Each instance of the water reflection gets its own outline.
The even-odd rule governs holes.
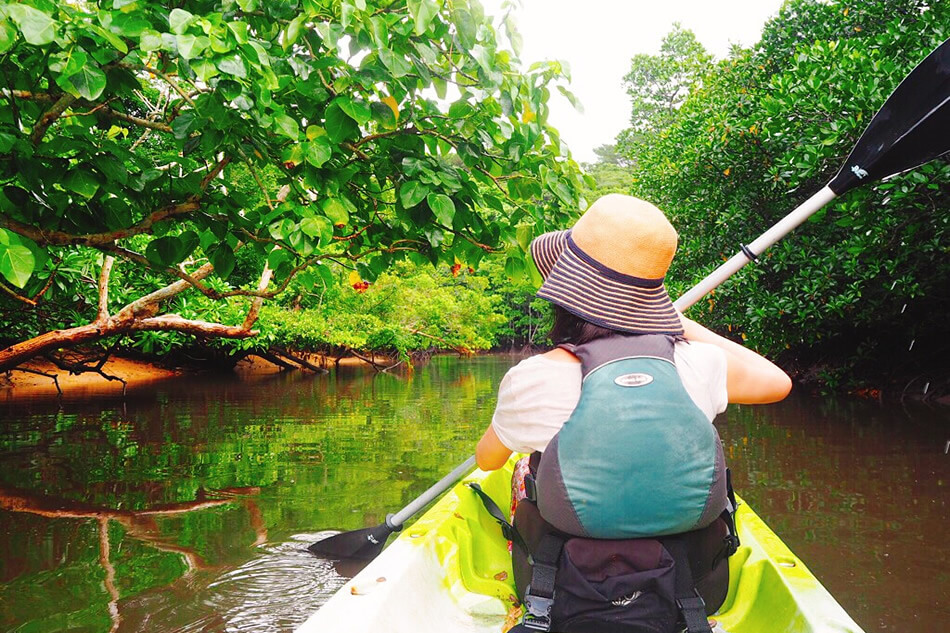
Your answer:
[[[318,377],[286,375],[255,381],[191,378],[160,383],[131,393],[128,400],[20,401],[0,406],[0,629],[26,631],[289,631],[319,607],[344,581],[334,566],[305,552],[305,546],[327,534],[312,531],[374,526],[438,480],[447,468],[468,456],[490,415],[499,378],[516,359],[495,357],[461,361],[442,357],[410,377],[349,370]],[[796,398],[776,407],[733,407],[719,424],[739,489],[867,630],[940,630],[950,613],[945,536],[948,517],[948,458],[942,451],[950,435],[943,412],[889,408],[848,400]]]
[[[344,581],[331,564],[307,553],[304,547],[321,535],[300,533],[319,528],[354,529],[381,522],[386,514],[404,505],[441,476],[445,461],[457,462],[467,455],[493,404],[495,386],[508,362],[484,358],[461,364],[451,359],[438,359],[422,372],[405,377],[350,371],[327,377],[278,376],[266,381],[188,380],[165,382],[131,394],[128,402],[112,401],[22,401],[0,410],[4,423],[0,437],[0,629],[103,631],[287,631],[311,614]]]

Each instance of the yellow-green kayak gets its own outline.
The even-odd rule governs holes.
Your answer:
[[[415,523],[403,531],[372,563],[345,585],[298,629],[298,633],[354,633],[368,631],[391,633],[502,633],[513,624],[518,613],[507,542],[479,499],[464,483],[477,480],[502,508],[508,507],[512,461],[506,468],[489,473],[477,470],[457,485]],[[742,501],[736,518],[742,546],[730,562],[730,585],[727,599],[716,618],[722,630],[732,633],[762,633],[861,632],[860,627],[765,523]]]

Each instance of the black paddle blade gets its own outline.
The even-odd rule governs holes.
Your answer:
[[[311,553],[327,558],[369,560],[376,557],[383,549],[388,537],[395,531],[385,523],[375,527],[341,533],[314,543],[307,548]]]
[[[838,196],[866,182],[877,180],[916,167],[950,151],[950,39],[939,46],[915,68],[907,76],[894,91],[872,120],[852,151],[841,170],[828,185]]]

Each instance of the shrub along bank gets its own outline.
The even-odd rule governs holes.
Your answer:
[[[820,188],[833,176],[875,112],[908,71],[950,35],[950,4],[910,0],[877,0],[863,3],[792,0],[765,27],[761,41],[749,50],[735,49],[725,61],[691,64],[704,56],[677,29],[669,35],[663,55],[635,58],[633,68],[688,69],[682,73],[631,73],[627,83],[634,100],[631,128],[620,137],[620,152],[630,165],[631,192],[654,201],[672,215],[681,237],[679,253],[669,276],[672,295],[682,292]],[[836,201],[765,254],[760,265],[746,268],[691,311],[691,315],[719,332],[739,338],[760,351],[798,369],[800,378],[817,380],[829,387],[916,380],[915,392],[929,382],[946,381],[950,264],[947,254],[950,225],[950,162],[939,160],[905,174],[854,191]],[[676,90],[687,94],[680,107],[657,111],[636,105],[655,102]]]

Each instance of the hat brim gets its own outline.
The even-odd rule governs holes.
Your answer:
[[[658,334],[681,335],[683,331],[681,321],[666,290],[663,279],[645,279],[624,274],[604,266],[582,251],[571,238],[569,230],[542,234],[531,243],[530,250],[533,259],[544,280],[537,295],[589,322],[606,328],[632,334]]]

